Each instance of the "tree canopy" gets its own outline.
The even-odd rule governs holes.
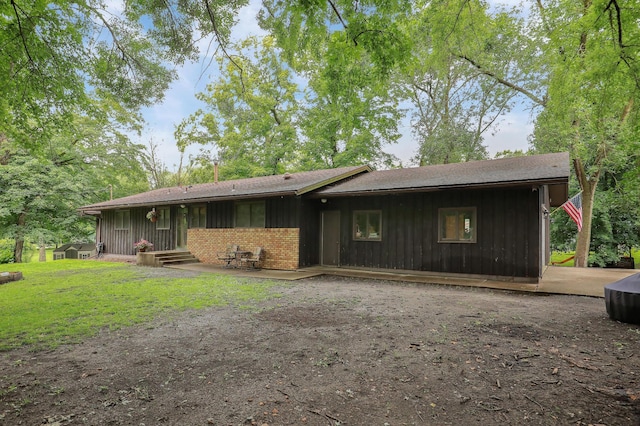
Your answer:
[[[225,178],[279,173],[287,169],[310,169],[369,163],[377,167],[398,167],[399,161],[384,150],[400,138],[399,125],[408,113],[413,135],[419,142],[415,163],[428,164],[488,158],[484,136],[495,131],[504,114],[514,108],[529,109],[536,119],[530,147],[536,152],[570,151],[577,189],[583,192],[584,226],[577,239],[577,265],[586,266],[593,220],[597,219],[599,242],[625,221],[603,205],[631,207],[620,200],[637,193],[640,120],[637,100],[640,90],[640,6],[636,0],[624,3],[614,0],[541,0],[524,3],[525,8],[510,8],[475,0],[363,0],[262,1],[257,21],[269,36],[231,42],[231,31],[246,0],[137,0],[109,3],[75,0],[30,1],[14,0],[0,4],[0,80],[0,130],[2,175],[7,183],[32,169],[31,177],[58,183],[64,191],[74,191],[80,204],[114,180],[123,192],[139,190],[146,171],[155,186],[171,181],[156,157],[128,139],[142,128],[140,108],[158,102],[176,74],[176,67],[207,52],[217,65],[205,92],[198,96],[207,105],[179,126],[175,135],[180,148],[199,142],[206,148],[184,177],[195,179],[217,159]],[[39,209],[40,198],[16,184],[0,193],[8,202],[0,212],[0,222],[13,224]]]

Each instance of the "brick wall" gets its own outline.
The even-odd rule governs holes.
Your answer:
[[[219,252],[224,252],[228,246],[235,244],[239,245],[241,250],[255,251],[257,247],[262,247],[266,253],[263,265],[264,269],[295,270],[299,265],[299,228],[267,228],[263,229],[247,228],[227,228],[211,229],[197,228],[199,229],[188,229],[187,244],[189,251],[203,263],[216,264],[224,264],[215,256]]]

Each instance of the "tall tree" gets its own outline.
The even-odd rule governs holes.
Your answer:
[[[461,40],[451,34],[451,28],[442,26],[441,4],[416,5],[416,13],[406,21],[407,32],[411,34],[414,41],[410,59],[407,66],[397,73],[395,80],[396,89],[402,99],[406,99],[412,104],[412,132],[420,145],[415,160],[421,165],[467,161],[487,158],[488,154],[482,140],[486,133],[495,129],[500,117],[511,109],[515,92],[483,74],[456,53],[467,47],[459,44]],[[476,10],[469,6],[460,9],[453,24],[457,33],[475,32],[476,40],[465,39],[464,43],[475,42],[483,38],[486,51],[508,51],[511,38],[490,37],[488,31],[491,23],[486,12],[479,3]]]
[[[393,166],[396,161],[395,157],[384,152],[384,147],[396,143],[400,136],[398,126],[401,116],[397,101],[390,93],[388,81],[380,77],[373,67],[369,53],[346,45],[343,52],[335,44],[343,45],[342,34],[330,35],[330,40],[323,58],[318,59],[317,69],[304,72],[309,77],[304,106],[301,114],[300,127],[304,135],[301,155],[301,166],[306,169],[329,168],[369,163],[374,166],[385,167]]]
[[[440,14],[446,40],[454,38],[457,43],[449,43],[451,52],[486,76],[512,90],[539,112],[533,142],[537,152],[554,152],[567,150],[571,153],[574,171],[583,194],[583,226],[576,243],[576,266],[586,267],[589,252],[593,203],[598,182],[603,173],[629,151],[634,142],[628,135],[636,133],[638,109],[634,102],[640,88],[640,74],[638,58],[640,51],[640,30],[637,24],[640,14],[640,7],[622,7],[617,0],[598,1],[586,0],[580,3],[563,0],[537,1],[527,13],[516,10],[503,10],[488,16],[481,3],[473,0],[444,0],[430,3],[429,7]],[[495,42],[513,38],[511,53],[494,47],[505,44]],[[469,29],[468,21],[462,18],[467,10],[473,12],[477,23]]]
[[[539,20],[545,24],[543,29],[549,40],[546,53],[549,58],[550,83],[545,108],[537,118],[534,143],[537,149],[545,151],[569,150],[572,154],[574,171],[582,192],[583,224],[576,243],[576,266],[587,266],[591,239],[594,200],[599,181],[606,172],[626,160],[627,154],[640,148],[636,139],[630,136],[638,134],[639,112],[635,100],[640,93],[640,29],[637,24],[640,17],[640,7],[623,7],[616,1],[585,1],[580,4],[558,1],[538,5]]]
[[[255,38],[246,39],[235,46],[239,53],[220,59],[221,75],[219,79],[209,84],[205,92],[196,96],[208,106],[182,123],[176,131],[181,146],[196,142],[213,145],[221,165],[220,173],[225,179],[241,177],[271,175],[280,173],[294,160],[298,138],[295,123],[297,104],[295,98],[299,93],[291,71],[283,62],[272,38],[268,36],[259,40]]]
[[[46,145],[40,144],[29,149],[27,139],[33,137],[31,132],[22,132],[22,140],[11,140],[5,137],[0,139],[0,223],[4,236],[15,240],[14,261],[20,262],[25,241],[57,242],[61,240],[87,239],[93,228],[77,214],[77,206],[107,199],[112,190],[118,197],[142,191],[148,188],[141,164],[142,147],[131,143],[125,135],[114,130],[114,124],[94,118],[76,117],[70,128],[53,135]],[[10,133],[15,137],[19,132]]]

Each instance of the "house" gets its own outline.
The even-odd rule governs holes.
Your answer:
[[[96,244],[74,243],[76,244],[66,244],[59,247],[54,250],[53,255],[53,260],[70,259],[88,259],[96,255]]]
[[[567,200],[569,172],[569,157],[567,153],[541,155],[381,171],[373,171],[367,166],[342,168],[210,183],[185,187],[165,188],[84,207],[80,210],[97,216],[97,235],[107,253],[134,254],[133,243],[142,238],[153,241],[155,250],[187,249],[204,263],[217,263],[216,253],[235,243],[250,251],[259,246],[266,248],[265,268],[290,270],[316,265],[392,270],[428,271],[436,273],[536,282],[543,272],[549,258],[549,210]],[[148,211],[156,211],[157,221],[152,222],[146,218]]]

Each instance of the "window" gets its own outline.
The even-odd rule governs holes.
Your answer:
[[[160,208],[156,209],[158,215],[156,224],[156,228],[159,229],[170,229],[171,218],[170,209],[169,207],[163,207],[165,208]]]
[[[119,210],[115,212],[115,230],[128,230],[130,226],[130,210]]]
[[[257,202],[247,202],[237,203],[235,206],[235,227],[242,228],[265,228],[265,205],[264,201],[259,201]]]
[[[465,207],[463,208],[447,208],[439,209],[439,242],[468,242],[472,243],[476,242],[476,237],[477,233],[476,226],[476,207]]]
[[[206,228],[206,206],[191,206],[189,209],[189,228]]]
[[[355,211],[353,217],[353,238],[356,240],[364,240],[381,241],[381,211]]]

